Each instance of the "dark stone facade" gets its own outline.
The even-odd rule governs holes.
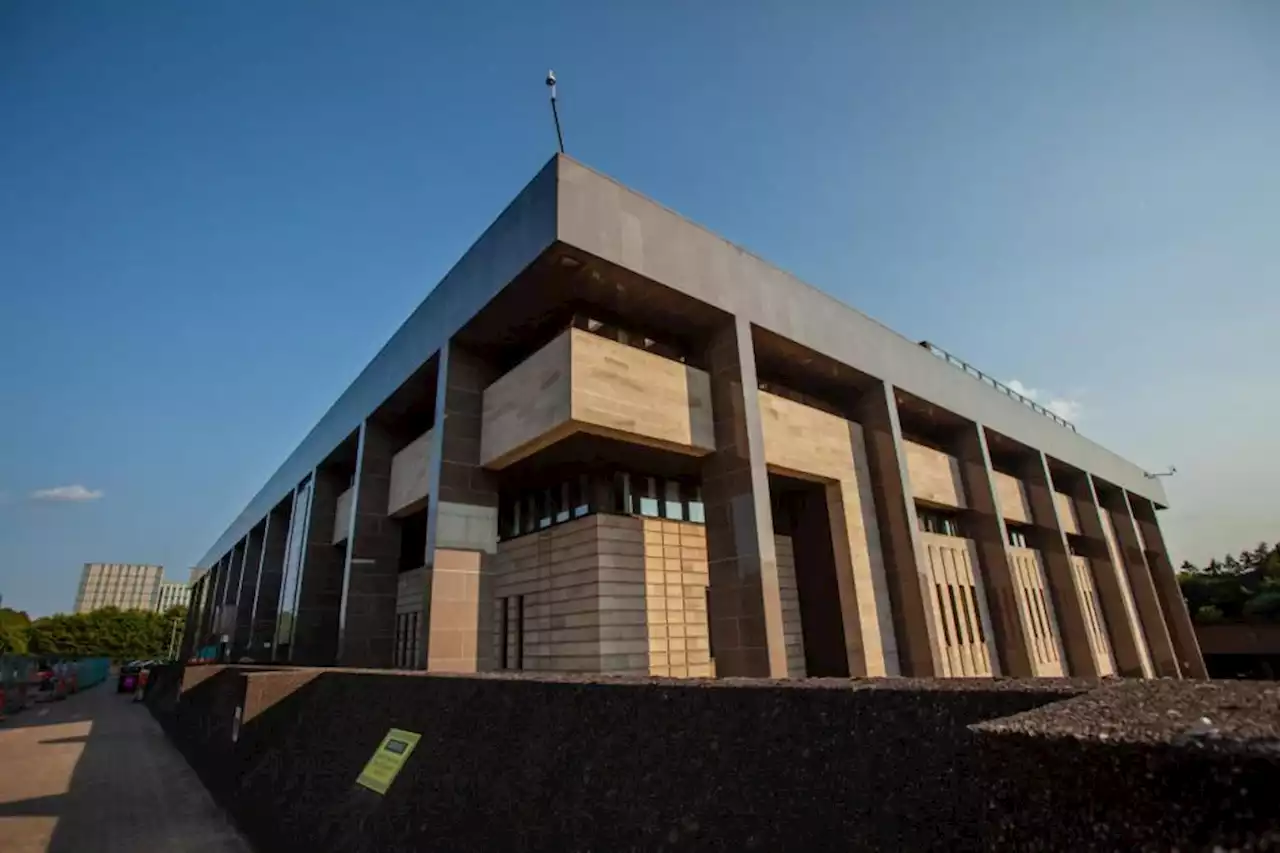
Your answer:
[[[497,850],[756,850],[1209,849],[1216,843],[1258,847],[1264,837],[1280,841],[1280,815],[1268,786],[1280,769],[1275,685],[1242,686],[1216,703],[1195,691],[1219,686],[1186,682],[1108,686],[1068,680],[670,681],[635,679],[464,677],[325,670],[267,672],[204,666],[188,673],[186,693],[175,704],[158,690],[152,706],[222,803],[260,849],[276,851]],[[422,741],[385,797],[355,786],[354,779],[391,726],[422,733]],[[1222,725],[1213,748],[1171,721],[1169,708],[1218,717],[1234,706],[1239,721]],[[233,741],[231,716],[238,706],[243,718]]]

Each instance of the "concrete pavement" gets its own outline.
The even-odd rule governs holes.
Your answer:
[[[0,724],[0,850],[10,853],[138,853],[148,851],[171,853],[250,853],[251,847],[240,837],[181,755],[168,740],[145,707],[114,691],[114,679],[64,701],[31,707]]]

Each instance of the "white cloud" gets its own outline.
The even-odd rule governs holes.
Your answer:
[[[1013,391],[1037,403],[1065,420],[1074,421],[1078,419],[1082,412],[1082,403],[1078,400],[1059,396],[1033,388],[1027,386],[1017,379],[1013,379],[1004,384]]]
[[[36,501],[57,502],[85,502],[100,499],[105,493],[100,490],[92,490],[80,484],[74,484],[37,490],[30,495],[31,499]]]

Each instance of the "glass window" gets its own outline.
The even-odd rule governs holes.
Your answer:
[[[570,516],[570,506],[571,506],[569,494],[570,484],[566,482],[557,487],[553,488],[552,493],[556,496],[555,513],[555,519],[556,523],[560,523],[569,520]]]
[[[702,494],[702,490],[700,485],[695,485],[687,488],[688,502],[687,510],[688,520],[701,524],[705,523],[705,513]]]
[[[615,473],[613,481],[612,508],[614,512],[622,514],[631,514],[632,510],[632,498],[630,488],[630,476],[626,473]]]
[[[963,536],[958,518],[940,511],[932,509],[918,508],[918,528],[924,532],[957,537]]]
[[[659,507],[657,481],[654,477],[641,478],[640,492],[638,498],[638,515],[650,517],[659,517]]]
[[[551,525],[554,514],[555,489],[548,489],[537,493],[535,499],[537,503],[538,521],[537,525],[539,529],[543,529]]]
[[[684,506],[680,492],[680,482],[668,479],[664,484],[665,499],[664,504],[664,517],[673,520],[684,520]]]
[[[578,518],[587,515],[590,510],[590,493],[591,481],[587,474],[583,474],[578,479],[576,493],[572,502],[573,508],[573,517]]]
[[[1010,546],[1014,547],[1025,548],[1029,547],[1025,529],[1010,526],[1008,529],[1008,539]]]
[[[522,515],[522,521],[521,532],[524,533],[532,532],[535,528],[538,514],[538,497],[536,492],[526,495],[522,502],[524,507]]]

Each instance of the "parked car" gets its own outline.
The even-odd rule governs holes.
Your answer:
[[[139,675],[143,669],[150,666],[152,662],[135,660],[122,665],[119,671],[117,686],[117,693],[132,693],[136,688]]]

